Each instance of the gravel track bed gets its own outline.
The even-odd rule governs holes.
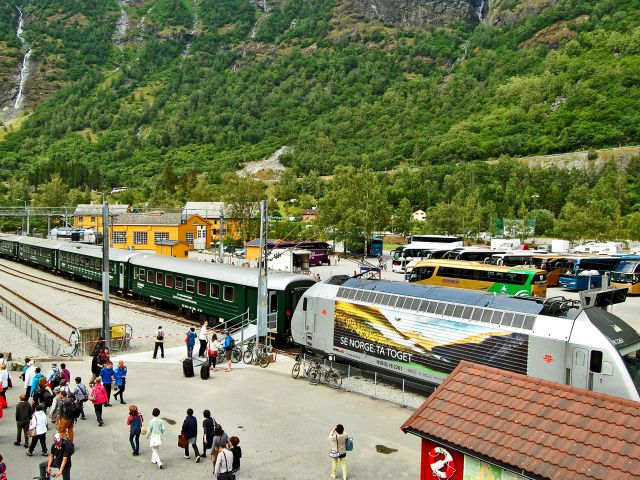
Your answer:
[[[4,316],[0,314],[0,351],[4,353],[11,353],[13,361],[21,362],[25,356],[36,357],[44,355],[44,352],[38,347],[37,343],[33,341],[23,332],[15,326]],[[14,379],[18,377],[12,375]]]
[[[0,282],[7,285],[18,293],[34,301],[39,305],[64,319],[79,328],[96,328],[102,325],[102,303],[97,301],[77,296],[71,293],[59,291],[43,285],[35,284],[26,279],[0,272]],[[158,326],[162,325],[165,332],[165,346],[169,347],[182,345],[188,327],[176,321],[164,319],[116,305],[111,305],[110,312],[110,324],[127,324],[132,326],[133,337],[129,352],[152,350],[154,343],[154,338],[145,338],[139,339],[134,337],[151,337],[155,332]],[[24,272],[49,280],[53,280],[73,286],[85,286],[64,278],[55,276],[51,274],[10,262],[1,263]],[[70,333],[69,328],[52,319],[48,318],[47,325],[67,339]],[[31,314],[32,310],[20,300],[16,298],[16,303]],[[41,319],[42,313],[33,312],[34,317]]]

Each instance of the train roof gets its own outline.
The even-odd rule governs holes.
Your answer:
[[[66,242],[58,248],[62,252],[66,252],[79,254],[90,257],[97,258],[102,258],[103,254],[102,246],[78,243],[70,243]],[[125,261],[134,255],[138,255],[138,252],[120,249],[110,248],[109,251],[109,259],[116,261]]]
[[[61,246],[69,242],[66,241],[58,240],[51,240],[42,238],[22,236],[18,241],[19,244],[24,245],[30,245],[43,247],[57,250]]]
[[[212,280],[219,280],[241,285],[249,286],[257,288],[258,284],[258,269],[224,264],[219,264],[193,260],[186,260],[150,254],[141,254],[131,257],[130,264],[142,267],[174,272]],[[306,275],[269,271],[268,280],[268,288],[283,289],[293,282],[305,282],[311,285],[317,281]]]
[[[537,315],[545,308],[543,299],[536,299],[529,297],[518,297],[503,295],[496,295],[478,291],[428,285],[419,285],[402,282],[360,279],[354,278],[343,282],[342,287],[373,291],[431,300],[510,311]]]
[[[1,235],[0,236],[0,240],[16,242],[16,243],[21,239],[24,237],[20,235],[16,235],[12,234],[8,235],[3,234]]]

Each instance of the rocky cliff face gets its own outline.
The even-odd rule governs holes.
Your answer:
[[[417,28],[450,26],[461,21],[468,24],[476,24],[483,18],[487,9],[485,1],[481,0],[347,0],[351,10],[368,19],[375,19],[383,23],[402,28]]]

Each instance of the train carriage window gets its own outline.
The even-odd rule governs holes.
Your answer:
[[[441,302],[439,302],[436,307],[435,313],[438,315],[442,315],[444,312],[446,305],[445,303]]]
[[[472,320],[480,322],[482,321],[482,317],[484,310],[481,308],[474,308],[471,316],[471,320]]]
[[[174,284],[173,274],[166,274],[165,277],[165,286],[169,288],[173,288]]]
[[[157,272],[156,275],[156,284],[162,286],[164,282],[164,277],[163,273],[159,272]]]
[[[278,310],[278,297],[277,292],[270,292],[269,297],[269,313],[276,313]]]
[[[411,304],[411,310],[418,310],[418,305],[419,307],[421,299],[414,299]]]
[[[375,292],[369,292],[368,296],[366,301],[369,303],[374,303],[374,300],[377,293]]]
[[[206,281],[200,280],[198,280],[198,295],[205,296],[206,296],[207,292],[207,286]]]
[[[219,299],[220,297],[220,285],[216,283],[211,283],[210,286],[210,297],[212,298]]]
[[[133,276],[136,280],[138,277],[138,267],[134,267],[133,272]]]
[[[446,307],[444,314],[444,315],[449,316],[454,316],[454,314],[455,306],[451,304],[448,304]]]
[[[143,282],[146,277],[145,269],[144,268],[140,268],[139,271],[139,277],[133,277],[138,279]]]
[[[194,293],[195,289],[195,280],[191,278],[187,278],[186,281],[186,289],[185,287],[186,292],[190,293]]]
[[[391,295],[387,294],[383,294],[382,299],[381,297],[380,303],[383,305],[389,305],[391,299]]]
[[[358,301],[362,300],[362,299],[364,292],[362,291],[357,291],[355,295],[354,300]]]
[[[147,279],[146,279],[148,283],[154,283],[155,273],[155,272],[148,270],[147,273]]]
[[[181,276],[176,276],[175,283],[175,288],[178,290],[182,290],[183,288],[183,277]]]
[[[435,313],[439,302],[434,301],[430,301],[428,306],[427,308],[427,312],[430,313]]]
[[[228,302],[233,302],[234,300],[234,287],[226,285],[225,284],[223,291],[223,299]]]

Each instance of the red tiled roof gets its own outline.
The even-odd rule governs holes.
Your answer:
[[[404,431],[420,434],[458,446],[467,451],[491,458],[538,476],[554,480],[577,479],[640,479],[640,403],[463,361],[443,383],[401,427]]]

